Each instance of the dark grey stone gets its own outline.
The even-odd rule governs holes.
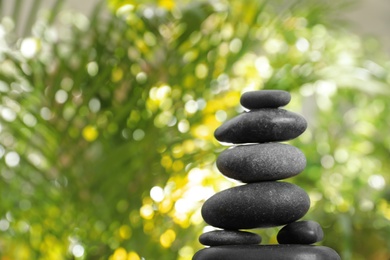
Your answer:
[[[209,198],[203,205],[201,211],[203,219],[209,224],[216,227],[233,230],[240,229],[247,229],[277,226],[284,225],[296,221],[305,215],[310,206],[310,200],[306,192],[296,185],[290,183],[273,181],[267,182],[252,183],[231,188],[222,191]]]
[[[301,245],[231,245],[229,246],[219,246],[202,249],[193,256],[193,260],[269,260],[341,260],[340,256],[333,249],[323,246]]]
[[[242,106],[248,109],[273,108],[275,108],[287,105],[291,101],[291,97],[290,93],[282,90],[262,90],[258,91],[251,91],[243,93],[241,97],[240,102]]]
[[[263,143],[265,144],[245,145],[237,146],[226,150],[220,154],[216,162],[218,169],[226,176],[247,183],[274,180],[278,180],[291,177],[303,171],[306,165],[306,159],[303,153],[297,148],[290,145],[278,143]]]
[[[291,223],[281,229],[278,234],[277,237],[279,244],[312,244],[318,242],[322,240],[324,235],[323,231],[321,227],[317,222],[313,221],[301,221],[297,222]]]
[[[199,242],[204,245],[212,246],[227,245],[242,245],[259,244],[262,239],[259,235],[254,233],[242,231],[226,230],[216,230],[212,231],[202,234],[199,238]]]
[[[280,141],[284,141],[296,138],[306,130],[307,126],[306,120],[301,116],[295,113],[281,109],[264,108],[243,113],[231,119],[216,129],[214,135],[216,139],[222,142],[235,143],[260,143]]]

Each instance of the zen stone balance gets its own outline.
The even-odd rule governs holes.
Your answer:
[[[288,92],[279,90],[248,91],[241,96],[241,105],[249,110],[226,122],[215,131],[215,138],[219,141],[236,145],[222,152],[216,162],[217,167],[222,174],[246,184],[224,190],[209,198],[203,205],[201,210],[202,216],[206,223],[219,229],[202,234],[199,238],[200,243],[207,247],[194,254],[193,260],[236,260],[240,259],[251,260],[284,260],[289,259],[304,260],[340,260],[340,256],[331,248],[313,245],[322,240],[324,235],[321,227],[316,221],[298,221],[306,214],[310,207],[310,199],[306,192],[296,185],[281,180],[295,176],[304,170],[306,166],[306,159],[303,153],[296,147],[286,144],[278,143],[296,138],[306,130],[307,122],[301,115],[279,108],[290,103],[291,97]],[[262,238],[258,234],[247,231],[251,229],[275,227],[282,226],[277,236],[278,245],[261,245]]]

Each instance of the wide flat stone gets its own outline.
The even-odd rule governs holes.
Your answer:
[[[193,260],[236,260],[240,259],[251,260],[341,260],[340,256],[333,249],[323,246],[301,245],[237,245],[235,246],[219,246],[202,249],[193,256]]]
[[[241,97],[240,102],[242,106],[248,109],[273,108],[275,108],[287,105],[291,101],[291,96],[289,92],[281,90],[261,90],[257,91],[251,91],[243,93]]]
[[[277,236],[277,241],[278,239],[279,244],[312,244],[318,242],[322,240],[324,235],[323,231],[321,227],[317,222],[313,221],[301,221],[297,222],[291,223],[283,227],[279,232]]]
[[[204,233],[199,237],[199,242],[204,245],[212,246],[227,245],[242,245],[259,244],[262,239],[259,235],[254,233],[242,231],[224,230],[217,230]]]
[[[218,141],[230,143],[259,143],[284,141],[296,138],[306,130],[307,126],[306,120],[301,116],[295,113],[282,109],[264,108],[262,109],[254,110],[243,113],[227,121],[218,128],[216,130],[214,134],[215,137]]]
[[[267,182],[252,183],[231,188],[222,191],[209,198],[203,205],[201,211],[203,219],[210,225],[221,228],[234,230],[239,229],[247,229],[278,226],[287,224],[296,221],[305,215],[310,206],[310,200],[306,192],[296,185],[290,183],[273,181]]]
[[[306,167],[306,159],[303,153],[297,148],[290,145],[278,143],[263,143],[265,144],[245,145],[236,146],[222,152],[217,159],[216,164],[221,173],[228,177],[247,183],[274,180],[278,180],[288,178],[298,174]]]

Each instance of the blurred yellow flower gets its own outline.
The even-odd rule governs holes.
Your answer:
[[[140,260],[140,258],[138,254],[136,252],[132,251],[128,253],[128,255],[127,260]]]
[[[132,232],[131,228],[127,225],[122,225],[119,230],[119,234],[122,239],[129,239],[131,237],[132,233]]]
[[[159,6],[160,6],[168,10],[172,10],[175,6],[175,1],[173,0],[159,0],[158,2]]]
[[[96,128],[93,126],[88,125],[83,129],[82,134],[85,140],[89,142],[95,141],[99,134]]]
[[[112,72],[111,77],[112,82],[119,82],[123,77],[124,73],[122,69],[117,67],[118,68],[114,68]]]
[[[124,248],[120,247],[116,249],[114,253],[110,259],[115,260],[127,260],[127,252]]]
[[[167,229],[160,237],[160,243],[163,247],[167,248],[171,246],[171,245],[174,241],[176,238],[176,233],[171,229]]]

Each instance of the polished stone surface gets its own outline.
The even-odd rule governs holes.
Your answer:
[[[212,246],[227,245],[243,245],[260,244],[262,239],[259,235],[254,233],[242,231],[224,230],[217,230],[204,233],[199,237],[199,242],[204,245]]]
[[[306,130],[307,126],[307,122],[302,116],[292,112],[281,109],[264,108],[243,113],[227,121],[218,128],[216,130],[214,134],[215,137],[218,141],[230,143],[259,143],[285,141],[296,138]]]
[[[202,249],[194,255],[193,260],[265,260],[341,260],[340,256],[331,248],[321,246],[301,245],[238,245],[236,246],[219,246]]]
[[[279,244],[313,244],[322,240],[324,235],[323,231],[321,227],[317,222],[313,221],[299,221],[297,222],[291,223],[282,228],[279,232],[277,236],[277,241],[278,239]]]
[[[236,146],[222,152],[218,157],[216,164],[221,173],[228,177],[247,183],[274,180],[278,180],[288,178],[294,176],[303,171],[306,165],[306,159],[303,153],[297,148],[290,145],[278,143],[263,143],[265,144],[245,145]]]
[[[275,108],[287,105],[291,101],[291,96],[289,92],[281,90],[261,90],[257,91],[251,91],[243,93],[241,97],[240,102],[242,106],[248,109],[273,108]]]
[[[201,210],[203,219],[210,225],[221,228],[234,230],[239,229],[250,229],[254,228],[278,226],[287,224],[296,221],[305,215],[310,206],[310,200],[306,192],[296,185],[290,183],[273,181],[267,182],[252,183],[231,188],[222,191],[209,198],[204,204]]]

